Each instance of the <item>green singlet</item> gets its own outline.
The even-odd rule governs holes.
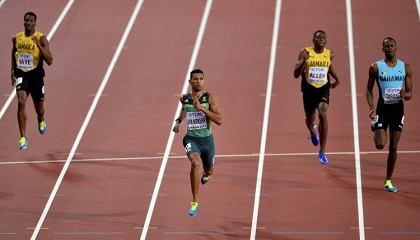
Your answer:
[[[183,108],[186,113],[186,120],[187,118],[186,129],[187,129],[186,134],[193,137],[207,137],[212,134],[211,129],[212,120],[209,118],[201,111],[194,107],[193,102],[193,97],[191,93],[182,95],[182,100]],[[209,101],[210,93],[205,91],[201,97],[200,96],[199,101],[202,106],[208,109],[210,108]]]

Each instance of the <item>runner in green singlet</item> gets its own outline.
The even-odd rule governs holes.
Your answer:
[[[173,128],[174,133],[178,133],[181,122],[186,118],[186,133],[183,139],[183,145],[187,155],[191,163],[190,177],[193,200],[190,204],[189,213],[190,216],[195,216],[199,208],[199,183],[206,184],[213,172],[214,158],[215,154],[214,141],[211,129],[212,121],[218,125],[222,125],[222,118],[221,113],[216,96],[204,90],[204,86],[205,80],[203,70],[196,69],[190,72],[190,77],[189,82],[191,86],[191,92],[181,96],[180,100],[182,108]],[[200,173],[201,165],[203,165],[203,171],[200,178]]]

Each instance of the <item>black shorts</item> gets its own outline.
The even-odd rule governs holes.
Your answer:
[[[371,125],[371,129],[374,133],[375,130],[382,129],[387,130],[389,126],[390,131],[402,131],[404,124],[404,106],[402,100],[400,103],[394,104],[378,104],[377,109],[377,114],[373,120],[372,121]]]
[[[25,91],[29,97],[30,94],[34,102],[40,102],[44,101],[44,97],[45,93],[43,76],[35,72],[30,71],[30,72],[15,71],[16,83],[16,92],[21,91]]]
[[[309,90],[303,91],[303,100],[304,110],[306,115],[313,115],[321,102],[325,102],[325,103],[329,104],[329,95],[330,91],[329,87],[322,87],[320,88],[314,88]]]
[[[207,137],[194,137],[186,135],[185,135],[183,139],[183,145],[187,155],[189,156],[191,153],[196,152],[199,154],[202,160],[203,166],[208,169],[213,167],[214,163],[215,151],[213,134]]]

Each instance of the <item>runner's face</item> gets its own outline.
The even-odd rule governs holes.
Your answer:
[[[314,36],[313,41],[315,48],[319,49],[323,49],[325,46],[327,42],[327,35],[325,33],[319,32]]]
[[[204,79],[204,75],[201,73],[195,73],[189,81],[193,90],[197,92],[202,90],[203,89],[205,80]]]
[[[24,21],[25,32],[28,33],[32,33],[30,32],[34,31],[36,24],[35,17],[30,15],[26,15]]]
[[[383,44],[383,49],[382,49],[386,56],[386,57],[391,58],[395,56],[397,48],[395,43],[394,41],[390,39],[386,39]]]

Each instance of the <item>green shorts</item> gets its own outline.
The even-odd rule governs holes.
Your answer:
[[[188,156],[192,153],[197,152],[200,156],[202,160],[203,166],[208,169],[213,167],[214,163],[215,149],[214,144],[214,140],[213,135],[211,135],[207,137],[194,137],[186,135],[185,135],[183,139],[183,145],[187,155]]]

